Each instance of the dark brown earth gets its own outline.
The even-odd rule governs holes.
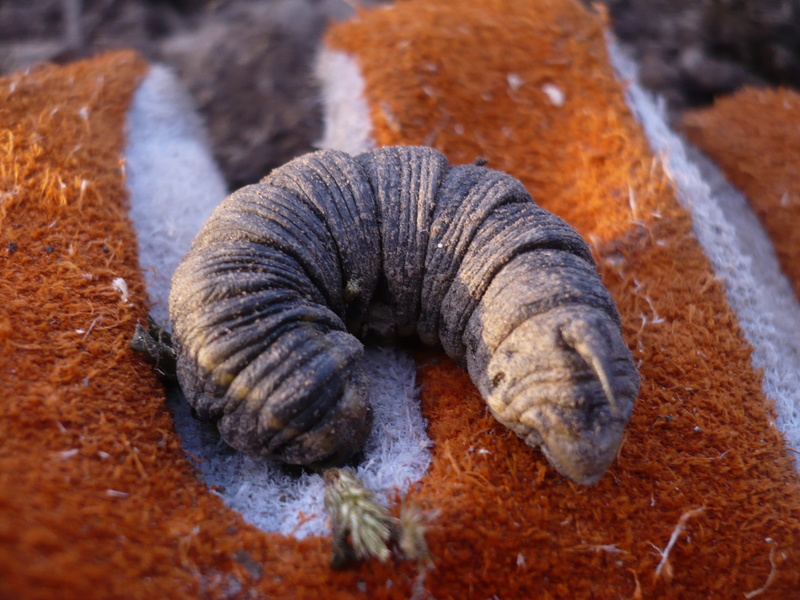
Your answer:
[[[310,71],[321,34],[330,19],[344,19],[351,13],[356,0],[0,0],[0,75],[27,68],[41,61],[66,61],[109,48],[125,46],[137,48],[147,58],[171,64],[187,84],[208,124],[216,156],[232,189],[257,180],[273,168],[310,149],[321,135],[321,117]],[[800,88],[800,0],[605,0],[618,38],[639,63],[642,83],[665,98],[673,118],[687,108],[703,105],[742,86],[777,84]],[[380,4],[387,0],[359,0],[361,5]]]

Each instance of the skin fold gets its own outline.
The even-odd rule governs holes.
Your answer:
[[[370,430],[369,385],[359,366],[364,335],[395,337],[416,333],[425,343],[438,344],[467,370],[495,417],[532,446],[538,446],[557,470],[580,484],[595,484],[614,459],[639,390],[639,375],[621,335],[618,311],[598,275],[588,246],[568,224],[536,205],[519,180],[480,165],[451,166],[439,152],[424,147],[387,147],[354,157],[329,149],[297,158],[256,184],[240,189],[222,203],[201,230],[173,279],[170,307],[179,383],[199,417],[218,421],[223,439],[242,452],[268,455],[293,464],[337,464],[347,459],[362,446]]]

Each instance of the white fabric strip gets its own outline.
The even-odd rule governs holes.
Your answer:
[[[166,67],[154,65],[135,93],[127,118],[127,143],[125,151],[126,185],[130,194],[131,216],[138,235],[140,266],[146,272],[148,289],[152,303],[151,313],[158,323],[166,323],[168,310],[167,302],[172,274],[189,248],[194,237],[211,212],[227,195],[225,182],[210,152],[202,122],[195,111],[193,101],[177,78]]]
[[[365,83],[361,74],[360,68],[354,58],[343,52],[323,47],[316,58],[315,74],[321,88],[324,127],[322,139],[316,144],[321,148],[339,149],[353,156],[370,150],[376,147],[372,134],[372,123],[369,109],[365,96]]]
[[[151,272],[147,285],[156,321],[166,322],[170,278],[203,222],[227,193],[222,177],[210,153],[204,130],[187,93],[171,72],[164,67],[154,66],[135,94],[127,119],[126,170],[132,217],[138,236],[141,268]],[[281,464],[262,458],[251,458],[234,451],[219,439],[214,428],[193,419],[186,401],[176,392],[168,398],[185,452],[201,460],[195,464],[206,481],[228,506],[240,512],[247,521],[266,531],[296,536],[325,535],[329,531],[323,507],[324,485],[319,475],[289,473]],[[374,428],[356,472],[369,489],[386,499],[395,489],[403,491],[424,475],[430,463],[430,450],[415,384],[416,366],[411,358],[389,349],[367,349],[363,369],[373,382]],[[357,154],[373,147],[368,108],[363,96],[364,83],[355,60],[341,53],[323,50],[320,59],[326,131],[322,144]]]
[[[610,35],[607,44],[611,61],[626,89],[626,99],[633,113],[642,125],[654,152],[662,157],[667,173],[677,187],[679,201],[691,213],[694,231],[717,275],[724,283],[728,301],[736,314],[747,339],[753,348],[752,360],[755,369],[763,369],[763,387],[765,395],[774,403],[777,414],[777,426],[783,433],[790,448],[800,450],[800,335],[800,306],[788,281],[780,269],[772,243],[741,193],[728,183],[718,169],[668,127],[662,107],[638,85],[636,65],[624,55]]]

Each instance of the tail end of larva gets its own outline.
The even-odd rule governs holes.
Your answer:
[[[280,450],[279,459],[289,464],[310,465],[317,467],[342,466],[358,452],[362,449],[372,429],[373,417],[370,407],[368,381],[360,368],[356,368],[344,386],[341,399],[336,406],[335,413],[320,421],[318,426],[294,438],[290,444]]]

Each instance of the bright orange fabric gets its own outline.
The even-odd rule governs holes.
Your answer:
[[[800,299],[800,180],[798,173],[800,162],[800,93],[791,90],[746,88],[733,95],[719,99],[711,107],[687,113],[683,121],[683,129],[689,139],[719,164],[729,179],[744,192],[766,231],[773,241],[780,263]]]

